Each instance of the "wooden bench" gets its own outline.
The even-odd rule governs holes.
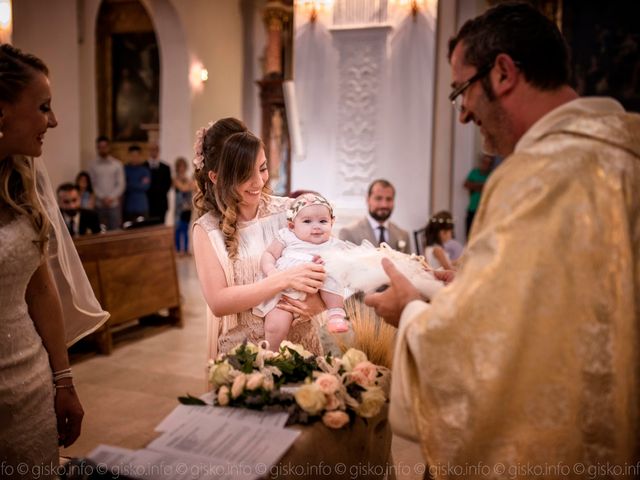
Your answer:
[[[160,226],[154,226],[130,230],[117,231],[75,238],[74,242],[90,282],[99,302],[111,315],[105,326],[97,332],[98,348],[101,353],[109,354],[112,350],[112,330],[115,326],[156,313],[162,309],[168,309],[170,318],[178,326],[182,326],[180,298],[174,253],[174,232],[172,227]]]

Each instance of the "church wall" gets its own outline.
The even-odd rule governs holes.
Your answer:
[[[152,18],[161,50],[162,73],[161,122],[160,143],[163,157],[172,165],[176,156],[181,155],[191,158],[195,130],[211,121],[224,116],[242,116],[243,96],[243,31],[239,0],[141,0]],[[63,0],[22,0],[13,4],[14,12],[13,42],[16,46],[41,56],[50,68],[54,99],[53,105],[60,125],[47,135],[44,157],[49,164],[54,184],[64,180],[73,180],[78,170],[85,168],[95,155],[94,138],[99,134],[97,117],[95,59],[96,22],[101,0],[85,0],[78,2]],[[208,82],[189,84],[189,69],[198,61],[210,72]]]
[[[200,92],[194,92],[191,105],[191,123],[192,131],[220,118],[227,116],[242,117],[243,43],[242,20],[239,0],[171,0],[185,28],[191,63],[199,60],[208,71],[209,77]]]
[[[46,163],[54,188],[63,181],[74,180],[80,165],[80,127],[81,121],[80,108],[81,100],[79,74],[78,42],[78,32],[76,18],[76,3],[65,0],[51,0],[44,2],[37,0],[22,0],[13,3],[14,24],[13,29],[13,42],[15,46],[42,58],[49,68],[53,99],[52,104],[59,126],[46,134],[43,159]]]

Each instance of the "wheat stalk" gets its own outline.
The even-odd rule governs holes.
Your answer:
[[[372,308],[364,304],[362,300],[362,294],[357,294],[345,299],[345,309],[350,321],[353,332],[353,336],[337,335],[333,336],[336,344],[343,353],[350,348],[355,348],[364,352],[372,363],[389,368],[392,366],[393,352],[397,329],[384,322],[375,312]]]

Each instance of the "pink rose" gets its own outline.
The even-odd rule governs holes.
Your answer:
[[[322,373],[316,378],[315,382],[323,393],[329,395],[333,394],[340,388],[341,384],[340,380],[335,376],[331,374],[327,373]]]
[[[329,394],[324,396],[326,396],[326,398],[327,402],[325,408],[327,410],[335,410],[342,406],[342,402],[339,400],[335,394]]]
[[[353,369],[350,374],[351,378],[357,383],[362,386],[366,387],[374,385],[376,380],[378,371],[376,365],[368,361],[364,361],[357,364]]]
[[[349,422],[349,416],[343,411],[336,410],[338,411],[331,411],[327,412],[323,415],[322,420],[325,425],[330,428],[337,429],[341,428]]]

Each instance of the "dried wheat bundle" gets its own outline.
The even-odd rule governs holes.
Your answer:
[[[375,312],[372,308],[364,304],[362,294],[357,294],[345,299],[345,308],[353,330],[353,335],[335,335],[334,339],[338,347],[343,353],[350,348],[355,348],[365,353],[370,361],[377,365],[391,368],[392,363],[394,346],[397,329],[384,322]]]

